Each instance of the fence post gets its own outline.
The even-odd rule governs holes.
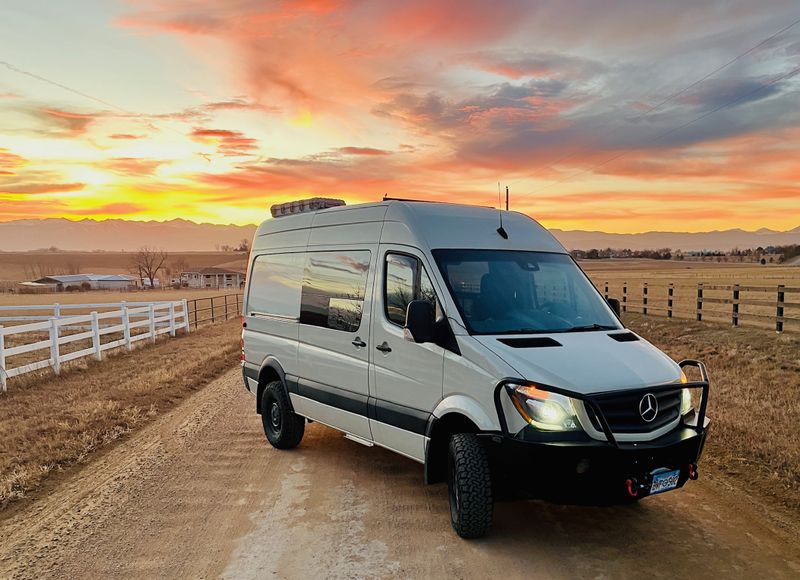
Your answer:
[[[777,290],[776,324],[776,332],[783,332],[784,323],[783,320],[784,311],[785,287],[784,285],[778,285]]]
[[[61,314],[61,307],[59,303],[55,303],[53,306],[53,313],[55,318],[60,318]]]
[[[673,315],[673,305],[674,287],[674,283],[669,283],[668,289],[667,312],[667,317],[672,319]]]
[[[236,301],[237,317],[240,317],[241,315],[241,309],[240,296],[238,293],[236,296]]]
[[[190,328],[188,308],[188,302],[186,298],[182,299],[183,317],[183,326],[185,329],[186,333],[190,333]]]
[[[643,305],[642,307],[644,315],[647,315],[648,311],[647,305],[648,303],[648,283],[644,281],[642,289],[642,295]]]
[[[702,321],[702,314],[703,292],[703,283],[698,283],[697,292],[697,300],[696,304],[697,308],[696,313],[696,321]]]
[[[224,320],[228,320],[228,295],[226,294],[222,297],[224,297]]]
[[[623,282],[622,291],[622,313],[627,312],[627,282]]]
[[[210,298],[211,308],[211,322],[214,323],[215,321],[214,302],[214,297],[212,297]]]
[[[175,314],[175,302],[170,302],[169,309],[169,315],[170,321],[169,319],[170,329],[170,336],[174,337],[176,335]]]
[[[606,300],[608,299],[609,291],[609,285],[608,281],[605,281],[604,284],[604,296]],[[237,297],[237,305],[238,303],[238,295]]]
[[[3,327],[4,326],[0,325],[0,392],[5,393],[7,389],[7,382],[5,362],[4,341],[4,336]]]
[[[732,324],[734,327],[738,326],[739,318],[739,310],[740,288],[739,284],[734,284],[733,288],[732,303]]]
[[[154,304],[150,302],[149,307],[149,321],[150,339],[151,343],[155,343],[156,339],[155,309]]]
[[[130,320],[129,313],[127,305],[123,303],[122,312],[123,337],[128,351],[132,350],[132,346],[130,328]]]
[[[59,338],[58,319],[56,318],[51,319],[50,336],[50,340],[51,344],[50,348],[53,370],[56,375],[60,375],[60,367]]]
[[[95,310],[91,313],[92,319],[91,323],[92,335],[92,345],[95,351],[95,356],[96,360],[100,361],[102,360],[101,339],[99,324],[98,314]]]

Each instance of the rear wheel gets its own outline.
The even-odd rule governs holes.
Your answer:
[[[289,402],[288,397],[281,381],[273,381],[266,386],[262,395],[261,404],[261,417],[266,437],[272,446],[279,449],[290,449],[296,447],[300,442],[304,434],[305,419],[292,411]]]
[[[476,538],[484,536],[491,525],[493,513],[493,503],[490,468],[486,451],[474,434],[467,433],[452,435],[449,446],[447,478],[452,526],[459,536],[466,539]]]

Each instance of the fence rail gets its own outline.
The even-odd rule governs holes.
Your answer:
[[[106,350],[125,347],[130,351],[139,340],[154,342],[159,335],[168,334],[174,337],[179,330],[187,332],[204,324],[224,321],[242,315],[242,294],[229,294],[197,299],[173,301],[0,306],[0,392],[5,392],[10,378],[50,367],[59,375],[62,363],[89,356],[101,361]]]
[[[616,280],[595,283],[605,297],[619,297],[622,311],[665,316],[669,318],[693,319],[698,321],[709,320],[730,322],[732,326],[748,325],[753,326],[770,326],[777,332],[800,331],[800,287],[791,287],[783,285],[767,286],[704,283],[690,284],[680,284],[664,281],[638,281],[634,283]]]

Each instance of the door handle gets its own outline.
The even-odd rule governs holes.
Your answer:
[[[366,347],[367,345],[360,337],[356,337],[352,342],[352,344],[356,347]]]
[[[390,347],[386,341],[383,342],[383,343],[377,346],[376,345],[376,349],[384,353],[388,353],[392,351],[391,347]]]

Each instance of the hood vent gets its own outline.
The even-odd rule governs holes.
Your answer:
[[[510,338],[498,339],[498,341],[513,348],[533,348],[556,347],[563,346],[559,342],[549,337],[528,337],[524,338]]]
[[[623,333],[608,334],[607,336],[619,342],[629,342],[640,341],[639,337],[631,332],[621,332]]]

